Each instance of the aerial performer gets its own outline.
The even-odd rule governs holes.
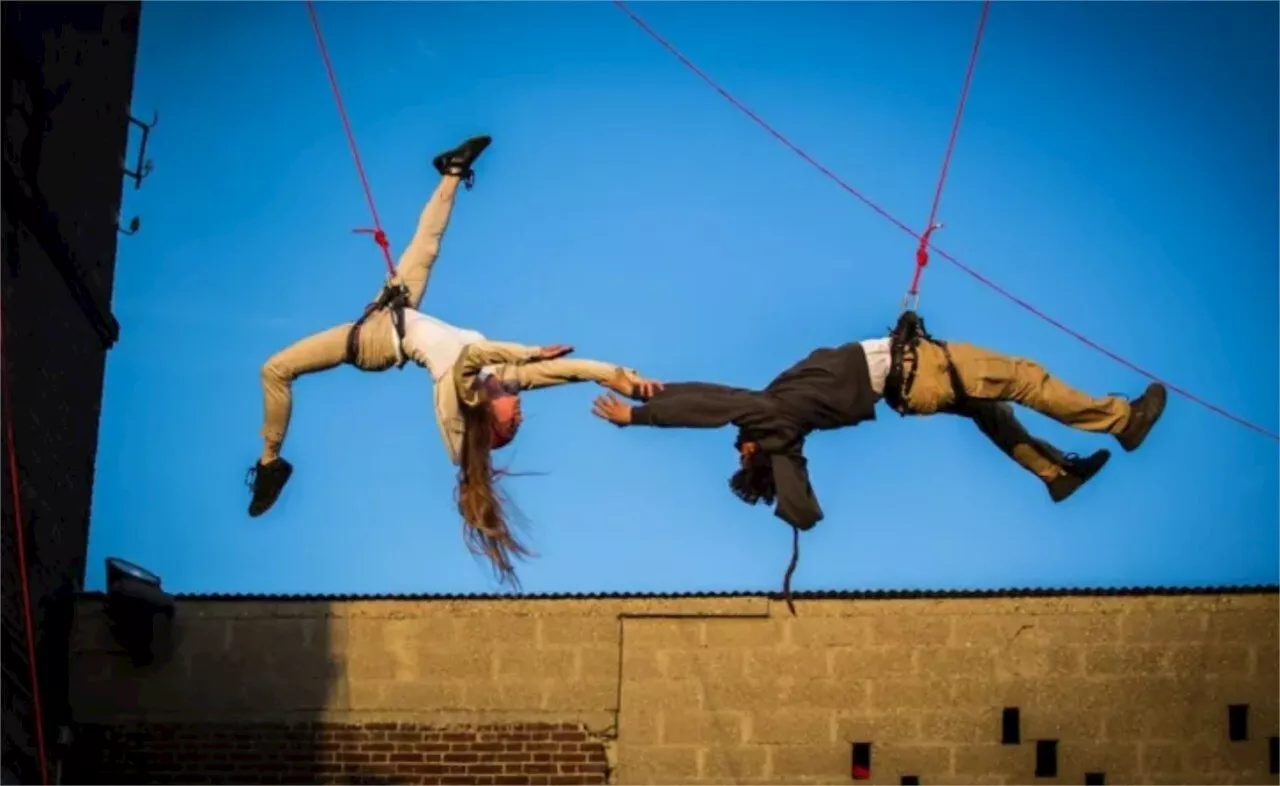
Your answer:
[[[715,428],[734,425],[740,466],[728,483],[735,495],[748,504],[776,504],[775,514],[799,530],[807,530],[823,519],[823,513],[809,481],[803,446],[809,432],[850,427],[875,418],[875,404],[883,398],[900,415],[952,414],[972,419],[987,437],[1018,464],[1042,480],[1055,503],[1066,499],[1097,473],[1111,457],[1105,448],[1085,457],[1065,454],[1045,441],[1032,437],[1016,418],[1010,403],[1019,404],[1078,430],[1112,435],[1126,452],[1140,447],[1165,407],[1167,392],[1162,384],[1152,384],[1133,401],[1119,396],[1093,397],[1058,380],[1033,360],[1004,355],[966,343],[936,341],[910,311],[889,336],[818,349],[779,375],[761,391],[703,382],[668,383],[641,406],[629,406],[610,394],[595,399],[593,414],[620,427]]]
[[[259,517],[273,506],[292,473],[292,465],[280,455],[291,415],[293,382],[299,377],[349,364],[363,371],[378,372],[414,362],[432,375],[435,416],[451,462],[458,467],[457,503],[468,548],[489,558],[502,581],[515,582],[513,558],[529,554],[512,534],[495,484],[502,472],[492,466],[491,453],[514,440],[522,421],[519,391],[593,380],[621,395],[643,402],[660,386],[628,368],[592,360],[567,358],[573,347],[558,345],[540,347],[493,341],[476,331],[457,327],[418,311],[461,183],[470,188],[474,180],[473,165],[492,140],[479,135],[434,158],[433,165],[442,178],[422,212],[414,235],[399,260],[392,278],[360,318],[308,336],[270,357],[260,370],[264,397],[263,452],[248,474],[252,493],[248,514]]]

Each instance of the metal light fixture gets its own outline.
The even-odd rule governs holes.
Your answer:
[[[107,587],[106,612],[114,637],[137,666],[148,665],[167,653],[170,640],[171,625],[176,609],[174,598],[162,590],[160,576],[125,560],[113,557],[106,560]]]

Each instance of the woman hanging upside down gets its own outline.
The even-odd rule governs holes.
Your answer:
[[[627,368],[591,360],[568,359],[572,346],[533,347],[490,341],[476,331],[456,327],[417,311],[449,220],[459,184],[473,182],[472,165],[492,141],[482,135],[434,158],[433,164],[443,178],[420,215],[416,233],[400,258],[393,279],[357,322],[345,323],[305,338],[271,357],[260,370],[264,395],[263,454],[249,474],[252,494],[248,515],[260,516],[274,504],[292,473],[292,465],[280,456],[291,413],[291,386],[298,377],[350,364],[363,371],[378,372],[412,361],[427,370],[434,381],[434,411],[451,461],[459,467],[457,501],[469,549],[490,559],[502,581],[515,581],[512,558],[529,553],[512,535],[494,482],[502,473],[492,467],[490,453],[514,440],[522,420],[519,391],[592,380],[624,396],[644,401],[660,387]]]
[[[1044,368],[1029,360],[998,354],[969,344],[935,341],[920,326],[915,340],[895,328],[893,336],[820,349],[779,375],[762,392],[707,383],[669,383],[643,406],[631,407],[609,394],[596,399],[592,412],[618,426],[709,428],[736,425],[740,468],[729,481],[734,494],[749,504],[777,502],[775,514],[798,529],[809,529],[824,517],[809,482],[803,444],[809,432],[849,427],[875,418],[875,404],[882,396],[899,414],[926,415],[948,413],[971,418],[988,437],[1018,464],[1042,479],[1055,503],[1065,499],[1096,474],[1111,456],[1105,449],[1083,458],[1065,454],[1024,430],[1007,402],[1020,404],[1076,429],[1113,435],[1125,451],[1137,450],[1164,410],[1166,387],[1154,383],[1132,402],[1114,395],[1096,399],[1050,376]]]

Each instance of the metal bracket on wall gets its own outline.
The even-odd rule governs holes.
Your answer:
[[[135,181],[135,190],[141,189],[142,181],[153,171],[153,162],[145,158],[147,144],[151,130],[158,124],[158,111],[153,113],[153,118],[150,123],[146,123],[130,115],[128,119],[130,124],[138,126],[141,130],[142,135],[137,158],[137,162],[133,171],[125,167],[124,174]]]
[[[140,217],[134,216],[130,221],[127,229],[121,224],[120,217],[117,216],[116,224],[119,232],[127,236],[136,234],[140,228]]]

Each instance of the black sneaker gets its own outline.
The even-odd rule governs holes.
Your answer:
[[[1110,458],[1110,451],[1102,449],[1087,457],[1082,458],[1074,454],[1066,454],[1067,463],[1063,468],[1066,474],[1058,477],[1047,484],[1051,498],[1055,503],[1064,501],[1101,470]]]
[[[1131,402],[1131,415],[1125,429],[1115,437],[1123,449],[1128,452],[1136,450],[1143,442],[1165,409],[1167,394],[1165,386],[1159,383],[1151,383],[1141,396]]]
[[[264,465],[260,461],[250,469],[247,478],[247,483],[252,489],[253,494],[248,510],[249,517],[260,516],[272,507],[278,498],[283,488],[291,476],[293,469],[292,465],[282,458],[278,458]]]
[[[468,139],[456,148],[436,156],[433,160],[433,165],[441,175],[453,175],[463,178],[467,188],[471,188],[474,178],[474,173],[471,167],[481,154],[491,144],[491,137],[484,135]]]

